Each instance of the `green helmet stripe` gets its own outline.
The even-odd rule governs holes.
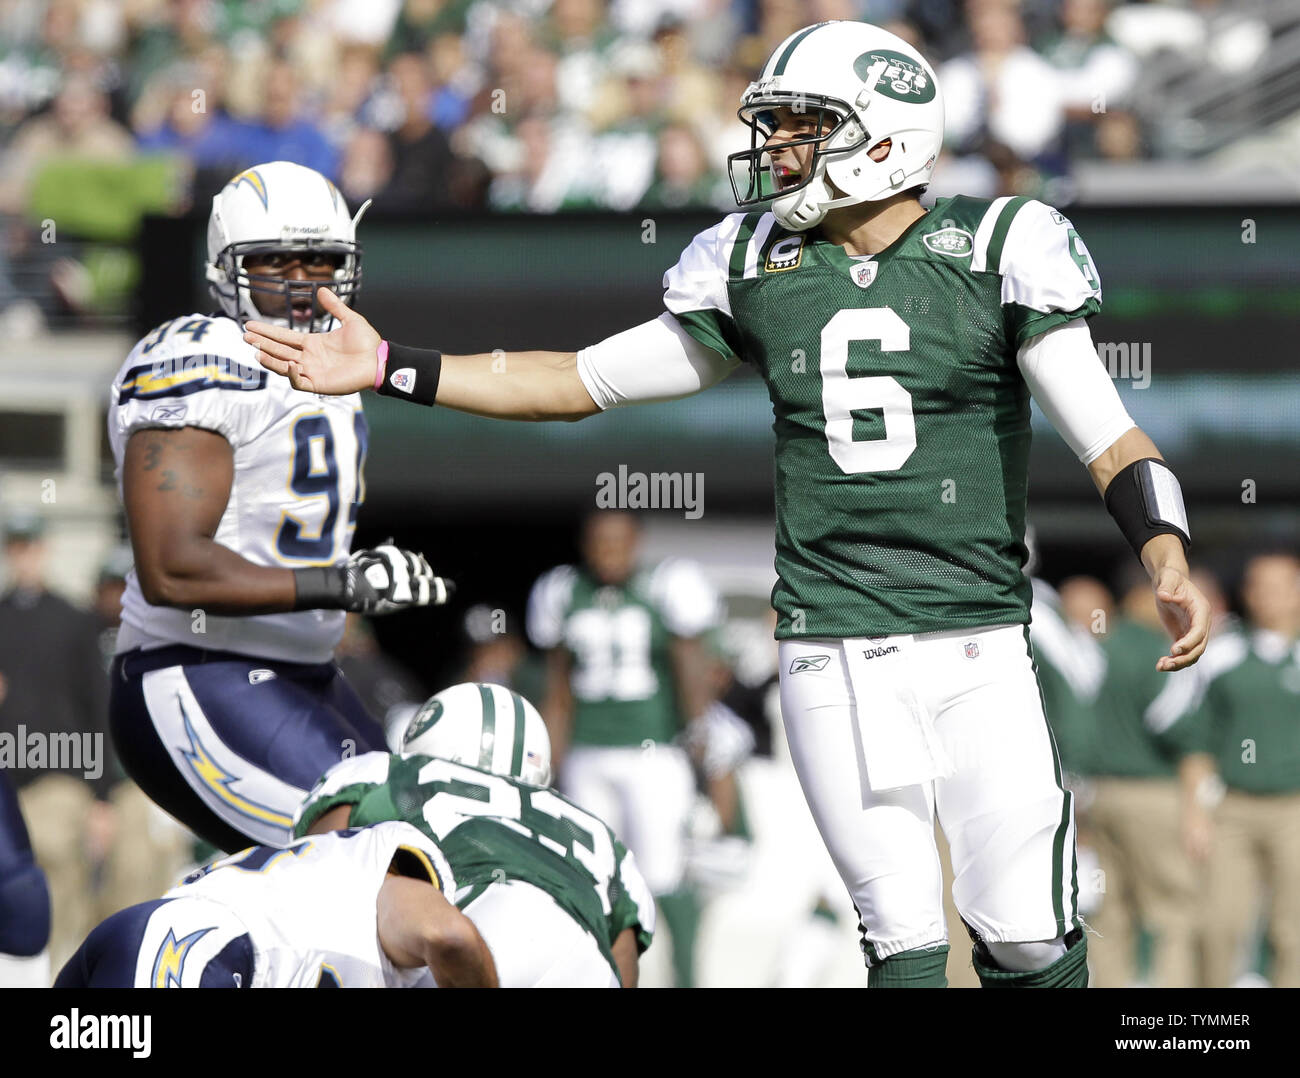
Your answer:
[[[524,739],[525,717],[522,699],[519,694],[511,692],[514,708],[514,740],[513,744],[510,775],[514,777],[521,777],[524,752]]]
[[[495,740],[496,711],[494,697],[490,686],[480,683],[479,687],[483,711],[479,761],[478,766],[485,770],[491,770],[492,759]]]
[[[772,76],[779,76],[783,74],[796,48],[805,38],[816,30],[828,24],[823,22],[807,28],[793,38],[779,57],[772,72]]]

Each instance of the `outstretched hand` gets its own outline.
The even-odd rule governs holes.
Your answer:
[[[1157,660],[1157,669],[1164,672],[1172,672],[1191,666],[1202,656],[1208,640],[1210,623],[1210,607],[1208,601],[1188,576],[1173,567],[1165,566],[1158,571],[1153,582],[1158,613],[1162,623],[1173,641],[1170,654]]]
[[[380,336],[364,317],[354,311],[328,288],[320,288],[317,293],[320,306],[340,323],[329,333],[309,333],[254,320],[245,324],[244,340],[257,349],[256,358],[267,369],[288,377],[295,389],[325,395],[346,395],[374,386]]]

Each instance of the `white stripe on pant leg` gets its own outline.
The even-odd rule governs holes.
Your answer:
[[[294,813],[307,793],[256,767],[225,745],[212,727],[186,679],[181,665],[148,672],[142,678],[142,691],[152,723],[177,770],[206,806],[229,826],[252,839],[254,844],[282,846],[290,842]]]

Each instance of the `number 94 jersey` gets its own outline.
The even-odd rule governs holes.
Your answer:
[[[738,356],[756,367],[770,389],[776,438],[777,638],[887,635],[1027,621],[1031,588],[1022,574],[1030,415],[1028,389],[1018,369],[1017,350],[1030,337],[1100,310],[1100,282],[1090,256],[1067,218],[1041,203],[1023,198],[978,199],[944,198],[879,254],[856,259],[817,232],[787,233],[769,213],[734,214],[696,238],[665,278],[665,305],[694,337],[723,354]]]
[[[232,488],[214,540],[257,565],[295,568],[342,563],[348,557],[357,511],[365,495],[362,474],[368,434],[358,395],[325,397],[294,390],[286,378],[261,368],[234,319],[189,315],[161,325],[135,345],[112,384],[108,423],[119,483],[128,439],[139,429],[197,427],[221,434],[235,455]],[[128,577],[117,651],[167,644],[182,644],[292,662],[327,662],[343,631],[345,612],[320,610],[236,618],[207,615],[202,635],[197,635],[190,611],[148,605],[133,571]],[[157,483],[169,482],[165,463],[156,470]]]

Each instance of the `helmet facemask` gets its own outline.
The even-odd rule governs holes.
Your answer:
[[[249,318],[272,322],[307,332],[327,332],[336,322],[321,306],[317,293],[321,287],[328,287],[350,307],[359,291],[361,280],[361,245],[354,241],[330,240],[256,241],[230,243],[220,253],[216,262],[217,273],[211,275],[211,287],[228,311],[233,307],[241,327]],[[303,262],[322,256],[334,258],[336,263],[330,278],[296,280],[268,273],[252,274],[245,268],[247,262],[271,254],[295,255]]]
[[[842,198],[826,177],[827,163],[861,149],[868,136],[847,102],[822,96],[772,91],[749,95],[737,114],[751,129],[751,149],[728,155],[729,176],[738,206],[743,207],[771,201],[774,214],[785,227],[803,229],[815,226],[831,207],[854,200]],[[795,182],[783,184],[773,169],[771,153],[789,150],[811,145],[813,154]],[[778,127],[777,110],[784,107],[809,116],[815,124],[814,133],[769,145],[771,137]]]

